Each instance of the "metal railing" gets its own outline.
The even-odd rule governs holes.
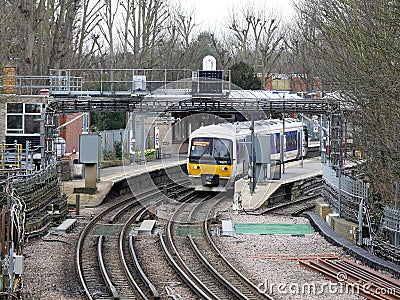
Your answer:
[[[12,168],[21,168],[22,156],[23,153],[22,144],[16,144],[18,143],[10,144],[1,143],[0,146],[0,172],[1,174],[1,169]]]
[[[387,230],[398,233],[400,233],[400,211],[391,207],[387,205],[384,207],[383,214],[383,224]]]
[[[186,69],[50,69],[50,76],[15,76],[15,86],[10,86],[9,81],[5,84],[4,79],[10,76],[0,76],[0,92],[4,93],[7,87],[8,93],[13,90],[15,94],[26,95],[38,95],[47,92],[52,95],[59,96],[129,96],[133,94],[180,94],[203,93],[207,94],[214,91],[230,91],[230,71],[225,71],[221,70],[213,71],[219,76],[202,77],[202,71],[194,71]]]
[[[361,180],[355,179],[350,176],[343,174],[337,174],[338,170],[333,169],[329,164],[323,164],[323,179],[325,184],[325,188],[323,192],[324,197],[336,212],[341,211],[343,216],[355,222],[358,222],[358,215],[360,202],[368,200],[368,185]]]
[[[392,245],[396,247],[400,246],[399,245],[400,229],[400,211],[388,205],[386,205],[383,210],[383,223],[382,221],[383,228],[391,233],[393,238],[392,241]]]

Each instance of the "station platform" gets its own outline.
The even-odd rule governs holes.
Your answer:
[[[158,159],[141,164],[131,164],[100,169],[100,180],[96,184],[97,190],[95,194],[87,194],[81,193],[79,194],[80,200],[80,207],[94,207],[100,205],[111,190],[114,184],[125,179],[137,176],[146,173],[157,170],[184,164],[186,163],[186,155],[180,155],[176,154],[166,158]],[[76,204],[76,195],[74,192],[74,188],[83,188],[85,185],[85,179],[74,179],[74,180],[62,182],[63,192],[68,197],[67,202],[72,205]]]
[[[235,184],[235,193],[241,192],[242,206],[244,210],[255,210],[260,208],[269,198],[269,197],[283,185],[287,183],[298,181],[307,178],[322,175],[322,165],[320,156],[315,158],[307,159],[303,161],[303,168],[301,165],[301,161],[297,161],[285,163],[284,174],[281,174],[281,180],[270,180],[257,183],[255,191],[251,196],[249,185],[249,179],[240,179]]]

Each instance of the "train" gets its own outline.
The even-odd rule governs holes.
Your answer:
[[[248,121],[247,122],[223,123],[201,127],[190,134],[187,161],[187,168],[192,188],[198,191],[209,192],[233,192],[235,180],[248,175],[250,158],[247,146],[250,137],[252,133],[252,123]],[[303,157],[307,154],[308,144],[308,132],[307,127],[301,121],[291,118],[284,118],[284,125],[282,120],[276,119],[259,120],[254,122],[254,136],[270,135],[270,140],[271,160],[281,160],[281,135],[284,127],[284,161],[294,160]]]

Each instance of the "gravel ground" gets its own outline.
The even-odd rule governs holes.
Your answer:
[[[25,260],[24,273],[24,299],[27,300],[76,300],[85,299],[81,294],[81,288],[77,278],[75,267],[75,256],[76,242],[79,235],[76,231],[63,236],[61,235],[49,235],[42,238],[32,239],[25,244],[24,251]]]
[[[310,271],[299,265],[296,261],[284,260],[267,260],[260,258],[253,258],[252,256],[278,255],[299,256],[326,253],[332,254],[342,257],[348,257],[341,249],[328,243],[317,233],[303,236],[277,235],[237,235],[229,237],[215,237],[216,243],[227,258],[231,261],[245,274],[251,276],[253,282],[260,287],[260,291],[272,292],[275,299],[337,299],[364,299],[360,296],[348,294],[338,291],[338,286],[333,286],[319,274]],[[81,287],[77,279],[75,267],[75,253],[76,243],[80,229],[78,225],[73,232],[65,235],[49,235],[42,238],[33,239],[27,242],[24,249],[25,260],[24,281],[24,299],[55,299],[60,300],[83,299]],[[228,209],[220,215],[222,219],[231,219],[235,223],[282,223],[287,224],[308,223],[308,219],[277,216],[257,216],[241,214],[237,215]],[[176,207],[175,203],[159,209],[161,219],[166,218]],[[313,287],[316,291],[306,292],[301,292],[302,287],[306,284]],[[86,209],[81,212],[86,215],[96,214],[96,209]],[[141,251],[145,249],[145,243],[137,242]],[[177,278],[171,278],[172,283],[178,282]]]
[[[302,257],[307,256],[311,257],[321,254],[329,254],[344,258],[350,258],[343,250],[326,242],[322,236],[316,232],[302,236],[282,235],[246,235],[224,236],[215,239],[226,258],[230,261],[235,263],[236,267],[252,279],[253,283],[260,287],[261,291],[273,294],[274,299],[327,299],[364,299],[363,297],[340,290],[339,285],[332,284],[321,275],[310,271],[300,265],[297,261],[284,259],[270,260],[265,259],[261,257]],[[224,219],[231,219],[235,223],[293,224],[309,224],[308,220],[302,217],[266,216],[251,216],[244,214],[237,215],[231,212],[225,212],[220,216]]]

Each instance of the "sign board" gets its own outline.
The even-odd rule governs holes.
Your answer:
[[[319,126],[318,119],[314,119],[313,122],[313,132],[316,133],[319,131]]]
[[[258,163],[262,164],[266,164],[270,163],[271,153],[271,136],[269,135],[264,135],[256,136],[255,134],[254,139],[254,146],[255,162]],[[249,159],[250,163],[252,161],[251,156],[251,136],[246,136],[246,144],[247,150],[249,154]]]
[[[133,130],[130,130],[129,133],[130,138],[129,147],[129,154],[134,155],[135,153],[135,138],[133,134]]]
[[[100,156],[100,136],[97,134],[83,134],[79,135],[79,163],[88,164],[95,164],[99,162],[101,157]]]
[[[154,127],[154,147],[155,149],[159,149],[160,147],[160,138],[159,127]]]
[[[261,136],[256,136],[255,142],[256,162],[257,163],[268,164],[270,163],[271,151],[271,136],[269,135],[262,136],[260,135]]]

